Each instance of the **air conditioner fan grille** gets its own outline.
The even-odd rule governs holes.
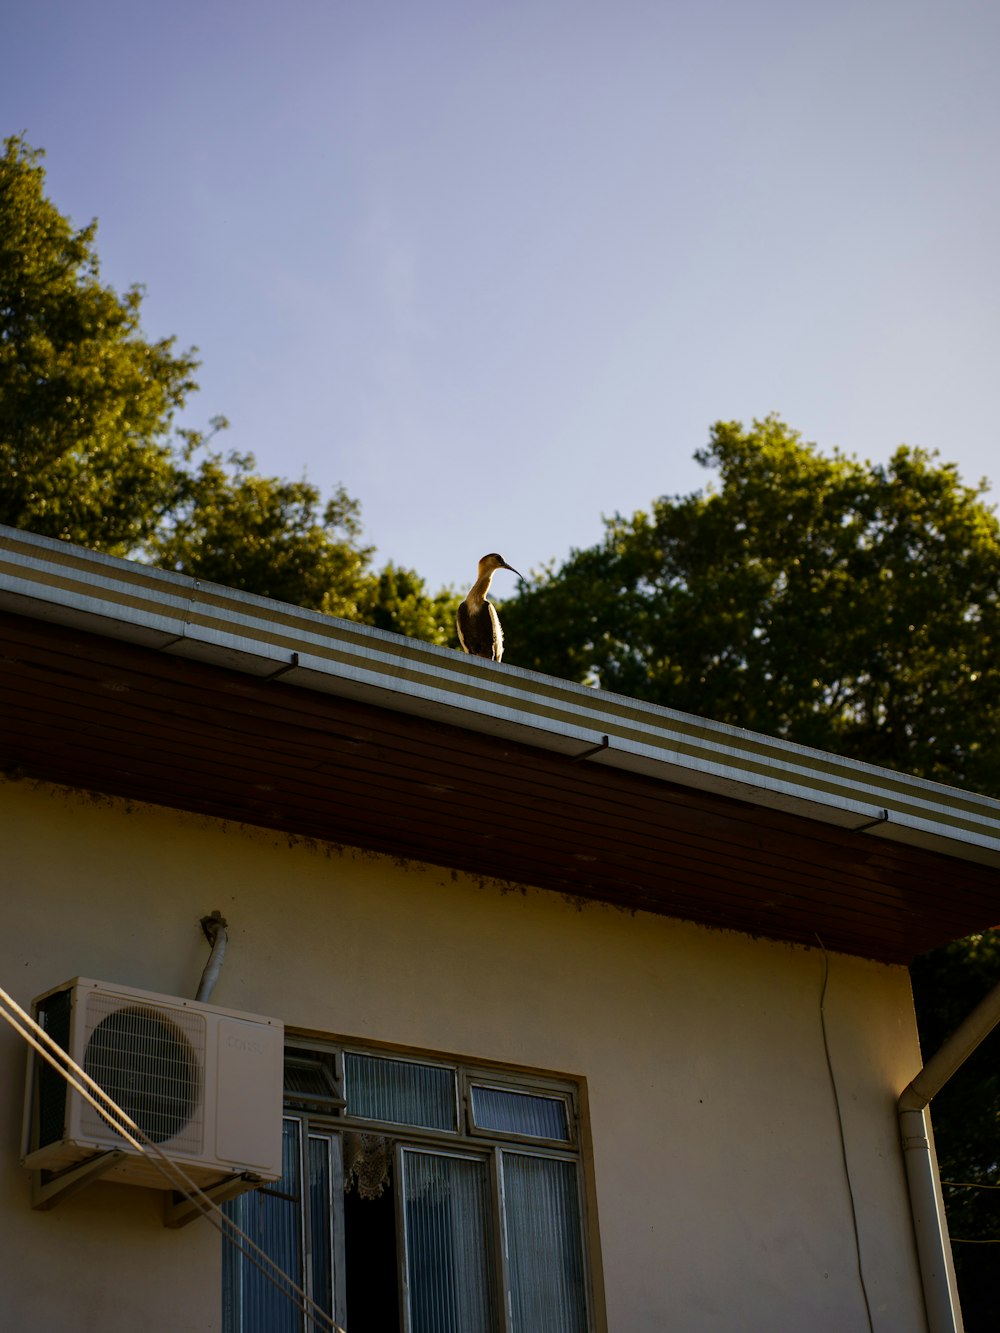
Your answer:
[[[202,1071],[204,1060],[204,1024],[200,1015],[182,1011],[171,1013],[140,1003],[123,1003],[120,998],[96,994],[89,997],[87,1038],[83,1062],[85,1070],[131,1118],[154,1144],[183,1138],[172,1146],[200,1149],[202,1137]],[[106,1137],[109,1127],[93,1112],[91,1130],[98,1126]]]

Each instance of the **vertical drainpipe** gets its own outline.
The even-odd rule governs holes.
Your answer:
[[[897,1107],[929,1333],[963,1333],[963,1324],[931,1130],[926,1108],[930,1101],[1000,1021],[1000,983],[973,1010],[899,1096]]]

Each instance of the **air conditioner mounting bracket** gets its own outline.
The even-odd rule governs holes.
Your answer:
[[[60,1202],[97,1181],[128,1154],[118,1150],[108,1150],[94,1155],[79,1163],[57,1172],[38,1170],[32,1171],[32,1207],[37,1210],[50,1210]]]
[[[261,1176],[248,1172],[229,1176],[201,1190],[199,1195],[206,1196],[213,1203],[218,1205],[256,1188],[263,1183]],[[206,1211],[196,1199],[192,1200],[175,1191],[166,1195],[164,1225],[175,1230],[186,1225],[200,1216]]]

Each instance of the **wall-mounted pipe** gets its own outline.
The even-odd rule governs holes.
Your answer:
[[[964,1333],[931,1128],[926,1110],[929,1102],[1000,1021],[1000,983],[976,1007],[900,1094],[897,1108],[927,1316],[929,1333]]]
[[[929,1120],[925,1109],[898,1109],[899,1124],[929,1333],[963,1333],[963,1324],[936,1158]]]
[[[202,975],[196,997],[198,1002],[207,1002],[212,994],[222,967],[228,941],[227,923],[217,910],[210,915],[202,918],[200,923],[203,931],[212,947],[210,955]]]

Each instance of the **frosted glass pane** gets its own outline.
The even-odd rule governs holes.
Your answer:
[[[576,1171],[575,1163],[506,1152],[502,1156],[506,1240],[511,1291],[511,1314],[513,1333],[584,1333],[587,1327]]]
[[[300,1126],[298,1121],[286,1120],[283,1127],[282,1157],[283,1171],[281,1179],[263,1190],[252,1191],[224,1204],[224,1210],[251,1239],[299,1285],[303,1286],[300,1213]],[[229,1242],[224,1242],[223,1255],[224,1288],[223,1323],[225,1333],[301,1333],[302,1317],[295,1303],[273,1285],[256,1266],[246,1259]]]
[[[332,1313],[332,1215],[331,1211],[332,1145],[327,1137],[315,1136],[308,1139],[308,1188],[311,1231],[308,1258],[310,1283],[306,1284],[302,1250],[303,1208],[301,1166],[301,1123],[287,1118],[283,1123],[282,1159],[284,1173],[279,1181],[224,1204],[224,1211],[297,1285],[311,1291],[313,1300],[327,1313]],[[305,1319],[296,1302],[275,1287],[251,1261],[226,1242],[223,1251],[223,1333],[301,1333]]]
[[[412,1333],[497,1333],[494,1271],[494,1251],[486,1162],[408,1151],[403,1152],[404,1211],[406,1234],[407,1290]]]
[[[349,1053],[344,1056],[347,1110],[351,1116],[452,1131],[456,1129],[455,1074],[450,1069],[404,1061]]]
[[[565,1102],[561,1099],[478,1085],[472,1085],[473,1120],[478,1127],[504,1133],[513,1133],[563,1141],[568,1140]]]
[[[322,1137],[310,1137],[308,1141],[309,1173],[309,1229],[310,1269],[312,1280],[310,1295],[323,1311],[331,1314],[333,1309],[332,1292],[333,1283],[332,1264],[332,1211],[331,1194],[332,1182],[331,1141]]]

